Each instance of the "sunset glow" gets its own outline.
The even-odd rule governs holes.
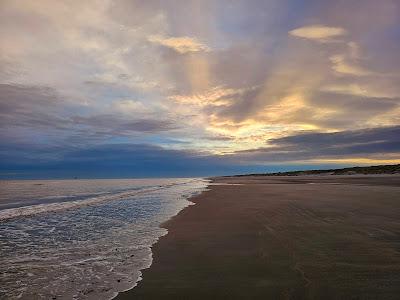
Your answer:
[[[63,169],[75,164],[87,164],[95,168],[108,168],[102,163],[109,160],[118,165],[119,157],[130,158],[126,165],[134,168],[137,160],[164,161],[172,154],[171,165],[185,165],[188,160],[194,170],[218,163],[231,167],[267,166],[278,162],[285,165],[298,164],[345,164],[398,163],[400,159],[400,54],[400,4],[394,0],[340,1],[121,1],[101,0],[79,1],[6,1],[0,3],[1,69],[1,163],[5,173],[35,172],[38,168]]]

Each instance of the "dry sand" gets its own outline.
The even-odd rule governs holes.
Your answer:
[[[151,268],[143,272],[143,281],[134,289],[119,295],[117,299],[400,299],[400,176],[388,176],[353,176],[235,177],[215,178],[208,191],[192,199],[196,204],[187,208],[165,225],[170,232],[153,247],[154,259]]]

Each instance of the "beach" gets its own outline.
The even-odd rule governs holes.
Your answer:
[[[176,216],[163,225],[169,232],[152,247],[153,261],[149,269],[143,270],[143,280],[133,289],[118,295],[117,299],[332,299],[397,299],[400,292],[400,175],[375,175],[328,176],[254,176],[213,178],[208,190],[190,199],[195,204],[184,209]]]
[[[18,180],[0,181],[0,299],[19,299],[23,300],[42,299],[111,299],[120,292],[132,288],[141,277],[141,270],[151,266],[151,246],[168,231],[160,226],[191,203],[187,199],[194,195],[198,194],[206,188],[208,181],[195,178],[164,178],[162,179],[115,179],[59,180]]]

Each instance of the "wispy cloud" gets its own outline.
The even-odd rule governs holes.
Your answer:
[[[179,103],[185,104],[189,104],[199,106],[209,106],[207,105],[216,106],[220,106],[229,105],[230,102],[232,102],[232,97],[237,96],[254,89],[257,87],[235,89],[231,88],[227,88],[222,86],[217,86],[202,93],[198,93],[190,95],[173,95],[168,98]]]
[[[164,46],[172,49],[179,53],[184,54],[192,52],[196,52],[205,51],[205,52],[210,51],[209,47],[195,38],[191,37],[165,37],[158,35],[151,35],[148,39],[150,42]]]
[[[335,55],[330,57],[330,61],[332,62],[332,68],[338,73],[348,75],[360,76],[364,76],[372,74],[373,73],[369,71],[362,67],[350,62],[346,61],[346,58],[342,55]]]
[[[361,96],[367,98],[388,98],[387,94],[371,90],[371,88],[362,86],[358,84],[331,84],[333,85],[329,85],[321,87],[321,91],[329,92],[334,93],[340,94],[347,95]]]
[[[15,1],[3,1],[0,10],[0,37],[2,44],[0,63],[0,138],[4,144],[20,143],[28,151],[36,145],[54,147],[46,156],[70,145],[90,149],[109,144],[151,144],[155,147],[207,153],[232,155],[232,162],[242,160],[237,151],[263,149],[272,142],[283,151],[264,157],[266,162],[298,159],[311,160],[303,144],[292,148],[290,155],[285,155],[282,142],[277,139],[308,132],[322,134],[400,125],[399,46],[398,34],[400,3],[396,1],[319,1],[304,0],[300,5],[297,0],[279,1],[199,1],[119,0],[55,1],[28,1],[21,6]],[[325,160],[330,154],[321,148],[311,152],[316,158],[323,150]],[[377,158],[380,154],[370,152],[367,159]],[[370,134],[365,139],[375,139]]]

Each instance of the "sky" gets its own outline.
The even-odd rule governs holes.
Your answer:
[[[361,165],[400,164],[400,2],[396,0],[339,0],[335,1],[307,0],[236,0],[184,0],[88,0],[82,1],[24,0],[1,0],[0,8],[0,178],[71,177],[127,177],[200,176]]]

